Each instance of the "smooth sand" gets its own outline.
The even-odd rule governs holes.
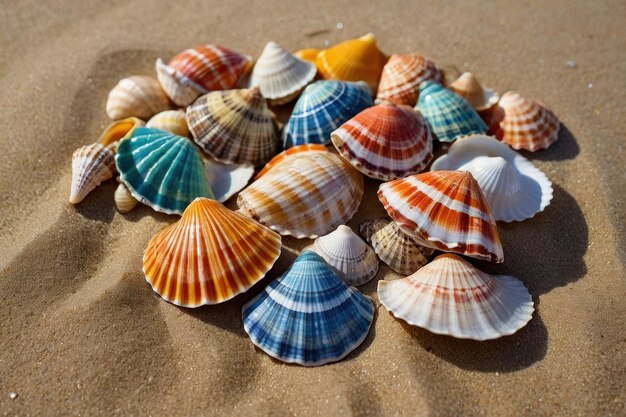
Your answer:
[[[373,1],[326,1],[288,6],[279,0],[252,3],[203,0],[194,2],[102,1],[76,2],[7,1],[0,8],[0,197],[0,412],[5,415],[391,415],[395,416],[508,415],[624,415],[625,383],[624,180],[626,5],[623,1],[502,2],[492,6],[483,1],[449,2],[409,1],[375,5]],[[175,219],[142,206],[125,216],[116,212],[112,202],[115,181],[104,184],[75,208],[68,204],[73,149],[95,141],[108,122],[104,109],[107,93],[122,76],[153,73],[153,62],[197,43],[214,42],[257,56],[267,40],[276,40],[288,48],[319,47],[372,31],[387,53],[417,51],[435,59],[454,75],[468,68],[501,93],[511,88],[548,104],[564,123],[559,141],[548,150],[528,155],[554,181],[554,200],[547,210],[527,222],[499,225],[506,256],[505,266],[480,265],[488,270],[518,276],[529,287],[538,308],[530,324],[513,336],[482,343],[452,339],[403,325],[378,304],[375,281],[393,275],[383,266],[376,280],[361,289],[377,303],[376,321],[365,343],[341,363],[312,369],[281,364],[253,347],[242,328],[239,308],[269,281],[223,305],[185,311],[156,298],[141,273],[141,256],[150,236]],[[351,226],[384,211],[375,197],[376,181],[367,181],[368,191]],[[267,279],[284,271],[307,241],[285,238],[285,252]],[[566,60],[575,60],[578,68],[567,68]]]

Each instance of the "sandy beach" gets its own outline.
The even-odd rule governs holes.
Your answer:
[[[163,1],[24,1],[0,6],[0,126],[0,414],[11,416],[177,415],[194,416],[626,416],[626,379],[625,190],[626,5],[623,1],[425,2],[320,1],[290,5],[277,0],[253,2],[208,0],[170,3]],[[123,77],[138,74],[154,76],[154,62],[199,43],[216,43],[257,57],[266,42],[273,39],[292,51],[307,47],[322,47],[369,32],[375,33],[384,52],[418,52],[438,62],[452,78],[469,69],[486,85],[500,91],[515,90],[552,108],[562,121],[560,138],[548,151],[525,153],[554,183],[554,198],[548,209],[524,223],[498,224],[507,262],[503,265],[472,262],[486,271],[520,277],[534,298],[536,312],[527,326],[514,335],[485,343],[434,335],[395,319],[379,303],[376,292],[377,280],[396,276],[386,266],[361,290],[373,298],[377,316],[364,344],[339,363],[311,369],[280,363],[254,347],[243,329],[240,307],[283,271],[311,241],[283,238],[283,255],[262,283],[225,304],[189,310],[160,301],[146,282],[141,269],[143,251],[152,235],[177,219],[142,206],[122,216],[112,204],[116,181],[108,181],[75,207],[68,203],[73,150],[95,141],[109,122],[104,109],[108,91]],[[368,180],[360,211],[348,224],[356,229],[362,221],[385,213],[376,197],[377,181]]]

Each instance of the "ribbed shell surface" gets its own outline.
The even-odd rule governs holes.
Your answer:
[[[383,68],[377,95],[377,102],[385,100],[404,105],[415,106],[419,95],[419,87],[422,82],[430,80],[440,84],[444,82],[443,72],[434,62],[427,59],[420,55],[414,54],[393,54]]]
[[[113,178],[116,172],[115,165],[115,154],[111,147],[106,147],[100,143],[96,143],[79,148],[73,153],[72,160],[72,180],[69,201],[73,204],[77,204],[83,200],[89,193],[104,181]]]
[[[171,103],[157,80],[147,76],[132,76],[121,80],[109,93],[106,105],[106,110],[107,114],[111,119],[116,120],[132,117],[136,117],[140,119],[148,119],[155,114],[168,109]]]
[[[395,221],[391,221],[384,227],[372,234],[371,239],[371,244],[379,258],[393,270],[401,274],[407,275],[413,273],[426,264],[434,249],[417,244],[415,240],[400,230],[399,227]]]
[[[119,183],[114,194],[114,200],[117,208],[120,213],[126,213],[132,210],[138,203],[138,202],[132,195],[124,183]]]
[[[488,88],[484,88],[473,74],[469,72],[465,72],[448,87],[454,92],[465,99],[472,107],[478,111],[488,110],[498,102],[499,98],[498,94],[493,90]]]
[[[319,144],[306,144],[295,146],[283,151],[271,159],[256,176],[255,179],[259,179],[264,175],[271,169],[278,165],[287,159],[305,152],[327,152],[329,151],[327,147],[323,145]]]

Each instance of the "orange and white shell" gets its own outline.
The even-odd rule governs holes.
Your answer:
[[[272,158],[255,177],[255,180],[260,178],[264,175],[271,169],[276,166],[280,163],[287,159],[305,152],[329,152],[328,148],[324,145],[318,144],[304,144],[302,145],[298,145],[287,149]]]
[[[120,182],[114,194],[114,200],[117,208],[120,213],[126,213],[132,210],[139,202],[133,197],[128,188],[123,182]]]
[[[491,130],[497,138],[517,150],[524,149],[532,152],[547,148],[558,139],[560,123],[557,117],[548,109],[538,102],[522,97],[519,93],[509,91],[503,95],[494,111],[492,121]]]
[[[170,108],[170,101],[156,79],[146,76],[132,76],[121,80],[109,93],[106,105],[106,112],[110,119],[117,120],[132,117],[147,120],[155,114]]]
[[[449,85],[449,89],[466,99],[466,100],[478,113],[489,109],[499,102],[499,95],[492,89],[483,87],[477,78],[471,72],[464,72],[459,78]]]
[[[482,272],[460,257],[452,254],[443,254],[407,278],[390,281],[378,281],[378,294],[380,301],[394,316],[403,320],[412,325],[424,328],[434,333],[448,335],[458,338],[481,340],[490,340],[515,333],[529,322],[534,311],[532,298],[525,286],[519,279],[505,275],[492,276]]]
[[[452,252],[500,263],[504,261],[503,250],[495,221],[490,208],[477,182],[470,172],[452,171],[432,171],[381,184],[377,195],[388,213],[398,224],[402,230],[417,241],[421,245],[448,252]]]
[[[104,181],[111,179],[116,174],[115,158],[115,154],[113,150],[114,144],[107,147],[99,143],[94,143],[77,149],[73,154],[72,159],[72,180],[69,201],[73,204],[78,204],[94,189]]]
[[[443,85],[444,78],[442,70],[432,61],[417,54],[393,54],[383,68],[376,100],[380,102],[385,100],[404,105],[415,106],[419,96],[419,86],[423,81],[431,80]]]
[[[363,193],[364,188],[362,175],[349,164],[337,155],[329,152],[303,152],[285,159],[273,167],[239,194],[238,203],[241,212],[284,235],[292,235],[298,238],[314,238],[328,233],[351,219],[358,209]]]
[[[174,304],[184,307],[197,307],[202,305],[222,303],[247,290],[263,278],[278,258],[281,250],[281,239],[278,234],[244,216],[229,210],[217,201],[201,197],[195,199],[185,210],[179,221],[167,227],[152,238],[144,254],[143,261],[143,270],[147,280],[155,291],[164,299]]]
[[[167,110],[154,115],[146,124],[147,127],[161,130],[185,137],[189,137],[190,133],[185,116],[185,112],[181,110]]]

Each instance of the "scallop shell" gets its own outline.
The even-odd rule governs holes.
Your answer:
[[[281,249],[281,239],[279,235],[265,227],[239,214],[227,209],[217,201],[204,198],[196,198],[185,210],[179,221],[167,227],[152,238],[144,254],[143,261],[143,271],[153,290],[168,302],[184,307],[197,307],[202,305],[222,303],[247,290],[263,278],[279,257]]]
[[[268,171],[284,161],[296,155],[300,156],[301,153],[310,152],[330,152],[326,146],[318,144],[305,144],[303,145],[298,145],[290,148],[280,153],[271,159],[257,175],[255,178],[255,180],[260,178],[268,172]]]
[[[534,310],[531,296],[522,282],[514,277],[503,275],[492,276],[480,271],[457,255],[445,254],[439,256],[432,262],[405,279],[390,281],[379,281],[378,292],[380,302],[395,316],[412,325],[421,327],[435,333],[476,340],[490,340],[515,333],[529,322]]]
[[[136,130],[131,137],[120,142],[115,160],[120,177],[135,198],[142,203],[151,206],[154,210],[170,214],[182,214],[186,207],[197,197],[214,197],[207,180],[205,170],[199,150],[189,139],[166,132],[143,127]]]
[[[296,260],[289,270],[272,282],[258,295],[245,305],[242,310],[244,328],[254,344],[271,356],[284,362],[295,363],[306,366],[316,366],[340,360],[346,356],[364,341],[372,324],[374,313],[374,306],[371,300],[353,288],[346,285],[333,271],[320,256],[310,251],[304,251]]]
[[[368,282],[376,276],[379,267],[379,263],[375,253],[367,244],[354,233],[350,227],[341,224],[336,230],[327,235],[318,237],[315,241],[311,249],[323,258],[334,270],[341,279],[348,285],[359,286]]]
[[[104,146],[109,146],[115,143],[115,149],[117,146],[116,142],[131,136],[137,128],[145,126],[145,122],[135,117],[130,117],[128,118],[116,121],[107,127],[98,140],[98,142]]]
[[[393,270],[404,275],[413,273],[426,264],[434,249],[425,247],[417,244],[415,240],[400,230],[396,222],[388,220],[386,225],[373,233],[371,236],[371,244],[379,258]]]
[[[168,98],[157,81],[151,77],[143,76],[132,76],[121,80],[109,93],[106,105],[106,112],[110,119],[117,120],[132,117],[136,117],[140,119],[148,119],[155,114],[170,108],[170,103]]]
[[[270,100],[272,104],[282,104],[293,100],[307,84],[311,82],[315,77],[317,71],[315,65],[309,62],[301,60],[290,53],[275,42],[268,42],[253,69],[250,82],[250,86],[259,86],[261,92],[264,97]]]
[[[497,104],[499,97],[497,93],[492,89],[484,88],[473,74],[469,72],[465,72],[448,87],[457,94],[465,99],[476,111],[481,112],[487,110]]]
[[[94,189],[104,181],[111,179],[115,174],[115,154],[111,146],[107,147],[99,143],[84,146],[74,151],[72,158],[72,180],[69,201],[73,204],[78,204]]]
[[[365,81],[370,87],[372,92],[376,92],[383,67],[387,60],[387,56],[379,50],[375,36],[370,33],[359,38],[346,41],[321,51],[316,58],[316,64],[323,77],[327,79],[334,79],[346,81]]]
[[[430,80],[443,85],[444,79],[443,72],[434,62],[429,60],[418,54],[393,54],[383,68],[376,100],[378,102],[386,100],[399,104],[414,106],[417,102],[419,94],[419,87],[422,82]]]
[[[387,218],[375,218],[377,219],[369,220],[364,222],[359,225],[359,233],[365,242],[371,245],[371,239],[373,234],[377,232],[389,224],[390,220]]]
[[[381,180],[389,180],[417,173],[425,169],[432,157],[433,141],[427,122],[409,106],[397,105],[388,102],[384,102],[363,111],[351,119],[331,134],[331,139],[341,156],[347,160],[361,172],[373,178]]]
[[[306,61],[313,63],[315,63],[317,55],[318,55],[321,50],[320,49],[312,48],[307,48],[298,51],[294,53],[294,57],[295,56],[300,59]]]
[[[175,56],[166,66],[160,58],[156,63],[157,76],[164,90],[174,103],[180,106],[187,106],[201,94],[217,90],[225,90],[235,88],[239,79],[248,71],[252,63],[252,58],[217,45],[201,45],[186,50]]]
[[[267,106],[266,101],[260,93],[258,88],[246,89],[232,90],[211,92],[201,97],[187,108],[186,116],[189,127],[195,142],[208,154],[218,161],[226,163],[251,163],[256,166],[268,161],[277,153],[279,146],[279,138],[278,129]]]
[[[471,172],[480,186],[489,204],[495,219],[507,222],[525,220],[544,210],[549,204],[553,195],[552,185],[546,175],[525,158],[502,143],[491,137],[482,135],[472,135],[456,141],[449,149],[448,154],[437,159],[433,164],[431,170],[461,170]]]
[[[254,173],[254,167],[249,164],[225,164],[210,160],[205,160],[205,165],[208,181],[216,199],[220,202],[225,202],[247,185]]]
[[[488,128],[475,110],[461,97],[440,85],[431,81],[423,82],[420,88],[420,94],[416,109],[422,113],[428,122],[432,131],[440,142],[452,142],[459,137],[471,134],[477,134],[484,133]]]
[[[238,205],[243,213],[284,235],[292,235],[298,238],[306,237],[311,238],[326,234],[348,221],[357,211],[363,194],[363,178],[356,170],[338,156],[329,152],[304,152],[285,159],[241,192],[238,197]]]
[[[190,133],[185,116],[185,112],[182,110],[169,110],[157,114],[150,119],[146,124],[146,127],[157,129],[175,134],[176,135],[185,137],[189,137]]]
[[[120,182],[114,194],[114,200],[117,208],[120,213],[126,213],[132,210],[138,203],[138,202],[132,195],[124,183]]]
[[[402,230],[422,245],[448,252],[452,252],[500,263],[504,260],[503,251],[495,222],[489,206],[478,184],[471,173],[456,171],[432,171],[381,184],[377,195],[388,213],[398,224]]]
[[[491,129],[495,136],[516,150],[523,149],[533,152],[540,149],[546,149],[558,139],[560,123],[557,117],[548,109],[538,102],[527,99],[514,92],[508,92],[503,95],[494,111]]]

